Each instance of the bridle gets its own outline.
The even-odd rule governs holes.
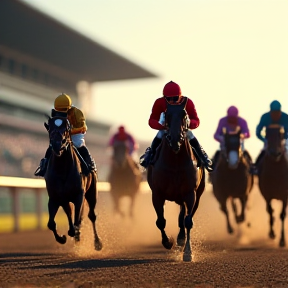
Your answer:
[[[56,151],[55,150],[55,145],[52,144],[61,143],[59,151],[60,152],[64,151],[62,150],[67,150],[69,145],[72,143],[70,134],[71,130],[71,126],[69,120],[66,118],[62,118],[52,117],[54,118],[49,118],[48,125],[49,129],[48,130],[50,142],[51,147],[52,146],[52,150]],[[59,138],[60,139],[62,140],[60,142]],[[54,121],[54,123],[51,122]],[[57,142],[58,139],[58,143]]]
[[[189,117],[185,108],[187,99],[185,100],[183,104],[177,105],[171,105],[167,104],[167,109],[165,112],[165,120],[166,134],[165,136],[168,143],[175,153],[179,153],[180,147],[183,143],[186,137],[186,134],[188,130],[189,126]],[[171,123],[176,118],[174,117],[181,117],[181,122],[180,122],[178,127],[176,127]]]

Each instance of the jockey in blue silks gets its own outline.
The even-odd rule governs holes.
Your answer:
[[[271,102],[270,107],[270,111],[262,115],[259,123],[257,126],[256,130],[256,134],[257,138],[264,142],[264,148],[265,148],[266,140],[261,134],[262,130],[272,124],[277,124],[283,126],[284,130],[284,137],[286,140],[286,146],[287,148],[288,128],[288,114],[285,113],[281,111],[281,105],[279,101],[275,100]],[[265,149],[264,149],[262,149],[255,163],[256,169],[265,152]]]

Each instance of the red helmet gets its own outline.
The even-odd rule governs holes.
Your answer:
[[[169,97],[180,96],[182,95],[180,86],[176,83],[172,81],[169,82],[164,86],[163,91],[163,96]]]
[[[124,126],[122,125],[118,127],[118,131],[120,132],[124,132],[125,130]]]

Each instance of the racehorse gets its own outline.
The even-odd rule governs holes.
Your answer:
[[[166,200],[176,202],[180,207],[180,211],[178,219],[179,232],[177,238],[177,245],[184,248],[183,261],[192,261],[192,253],[190,239],[190,231],[193,226],[193,220],[192,218],[198,207],[200,198],[205,188],[205,172],[203,167],[197,168],[194,154],[187,138],[188,128],[188,116],[185,109],[187,98],[183,97],[182,103],[178,105],[167,104],[167,109],[165,113],[165,123],[167,134],[163,136],[162,141],[155,155],[154,164],[148,166],[147,177],[148,183],[152,191],[152,202],[157,215],[156,225],[161,232],[162,238],[162,245],[167,249],[171,249],[175,244],[173,238],[167,236],[165,231],[166,221],[164,217],[164,205]]]
[[[286,247],[284,228],[284,221],[286,216],[286,212],[288,191],[288,163],[287,156],[285,152],[285,148],[284,129],[277,125],[271,125],[266,128],[266,141],[265,153],[258,166],[259,189],[266,202],[266,209],[269,215],[270,220],[269,222],[270,226],[269,237],[274,240],[275,236],[274,230],[273,226],[274,224],[273,209],[271,203],[273,199],[282,201],[282,210],[280,216],[281,222],[282,220],[281,235],[279,245],[281,247]]]
[[[224,141],[224,146],[221,150],[219,156],[216,166],[211,174],[213,192],[220,205],[220,209],[226,215],[227,229],[228,233],[232,234],[234,231],[230,223],[228,210],[227,207],[227,200],[230,199],[236,223],[238,224],[245,221],[245,215],[248,198],[253,186],[254,180],[253,175],[249,174],[250,166],[249,160],[241,148],[241,144],[242,138],[240,129],[238,126],[235,131],[226,132],[226,128],[223,129]],[[241,211],[238,215],[237,207],[235,199],[239,198],[241,205]]]
[[[62,244],[66,244],[66,236],[57,234],[56,223],[54,219],[59,208],[61,205],[67,216],[69,225],[68,235],[75,238],[75,242],[80,242],[80,230],[83,217],[85,198],[89,207],[88,217],[92,223],[94,235],[94,245],[96,250],[102,250],[102,241],[98,236],[96,229],[96,218],[95,209],[98,195],[97,186],[97,173],[93,171],[86,176],[83,173],[84,169],[80,162],[76,149],[73,145],[70,134],[70,125],[67,117],[57,116],[52,117],[48,117],[48,124],[44,123],[49,135],[50,145],[53,151],[48,163],[47,170],[44,177],[46,182],[46,186],[49,198],[48,204],[49,218],[47,225],[49,229],[53,231],[56,241]],[[74,204],[74,224],[72,220],[72,210],[71,203]]]
[[[139,168],[131,156],[128,151],[128,147],[124,141],[116,141],[113,145],[113,151],[111,167],[109,176],[108,180],[110,184],[110,191],[114,204],[114,210],[124,217],[124,213],[120,209],[119,204],[121,198],[125,196],[129,196],[131,201],[130,202],[130,209],[129,213],[130,217],[133,217],[133,210],[136,196],[139,190],[140,185],[142,177],[141,172]]]

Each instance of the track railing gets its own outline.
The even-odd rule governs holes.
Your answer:
[[[12,199],[12,211],[14,222],[14,232],[18,232],[20,227],[20,219],[21,215],[20,202],[20,193],[21,189],[28,189],[34,192],[36,203],[37,229],[41,229],[41,218],[43,213],[41,197],[42,192],[46,189],[46,184],[44,179],[40,179],[12,177],[0,176],[0,187],[7,188]],[[98,188],[98,192],[110,192],[110,184],[107,182],[98,182],[97,186]],[[149,191],[148,185],[145,181],[141,183],[140,191],[145,193],[145,192]]]

